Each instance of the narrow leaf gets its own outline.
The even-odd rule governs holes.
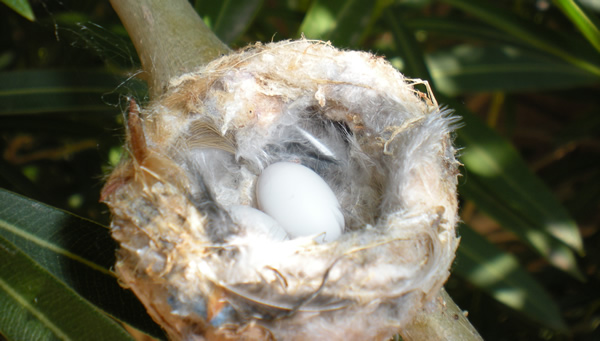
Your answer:
[[[439,98],[455,109],[463,116],[464,127],[458,131],[458,144],[463,148],[462,157],[467,173],[466,180],[458,192],[468,197],[472,195],[472,199],[477,206],[498,221],[505,227],[514,231],[554,265],[578,278],[582,278],[575,261],[575,257],[567,245],[583,254],[583,249],[581,236],[577,227],[562,205],[555,200],[547,188],[530,170],[511,145],[491,129],[472,116],[462,105],[447,98]],[[421,66],[422,54],[411,32],[405,29],[394,29],[395,40],[402,40],[396,50],[407,62],[405,72],[412,73],[424,78],[429,74],[428,68]],[[480,190],[489,197],[474,196]],[[487,199],[494,198],[493,206]],[[395,19],[388,17],[388,24]]]
[[[557,56],[597,76],[600,76],[600,64],[596,61],[597,57],[592,61],[582,57],[578,54],[571,51],[571,44],[564,45],[556,39],[557,34],[552,35],[551,32],[544,31],[527,21],[520,19],[513,13],[488,3],[476,0],[442,0],[465,11],[477,17],[483,21],[520,39],[530,44],[535,47]]]
[[[500,224],[506,229],[514,233],[520,240],[524,241],[556,267],[581,280],[584,278],[578,268],[576,259],[572,250],[563,243],[547,233],[539,229],[535,222],[529,221],[527,217],[513,209],[486,186],[485,180],[471,174],[466,170],[465,183],[458,188],[461,195],[475,203],[480,210],[486,213]]]
[[[396,53],[403,58],[405,65],[404,71],[405,75],[429,81],[432,80],[431,76],[420,48],[414,36],[412,29],[406,27],[395,11],[387,11],[384,15],[385,22],[391,29],[394,39]]]
[[[581,32],[590,43],[600,52],[600,30],[590,15],[583,10],[574,0],[555,0],[554,2],[565,14]]]
[[[251,0],[241,1],[226,0],[222,1],[196,1],[195,7],[197,12],[202,16],[204,21],[221,40],[226,44],[230,44],[242,35],[250,25],[256,15],[263,4],[264,0]]]
[[[35,18],[32,9],[28,1],[29,0],[0,0],[1,2],[5,4],[19,14],[27,19],[34,22]]]
[[[119,91],[132,90],[132,86],[141,86],[139,82],[128,82],[128,89],[122,89],[118,86],[125,81],[114,74],[104,71],[74,70],[76,71],[20,71],[0,73],[0,115],[29,113],[79,111],[106,111],[112,109],[110,104],[115,105],[119,102]]]
[[[162,335],[160,329],[150,320],[144,308],[130,291],[122,289],[110,268],[114,264],[116,244],[110,237],[107,229],[97,224],[16,194],[0,189],[0,235],[21,250],[44,270],[99,308],[125,322],[152,335]]]
[[[298,36],[303,35],[310,39],[317,39],[330,40],[336,47],[354,47],[358,46],[368,32],[370,25],[378,18],[388,1],[337,0],[317,0],[312,3],[299,29]]]
[[[520,222],[526,222],[525,230],[520,232],[533,245],[546,245],[536,250],[547,256],[557,251],[551,248],[543,250],[554,244],[547,237],[552,236],[582,254],[583,250],[582,239],[577,226],[564,207],[557,201],[549,190],[529,169],[513,146],[471,114],[462,106],[456,102],[445,99],[449,105],[453,106],[462,115],[464,126],[458,131],[457,140],[458,145],[464,148],[461,153],[461,159],[465,166],[466,171],[465,178],[460,190],[468,198],[479,190],[484,191],[506,210],[512,212],[514,216],[521,217]],[[487,214],[499,221],[503,220],[503,226],[508,228],[520,225],[516,222],[507,221],[501,212],[493,210],[486,210]],[[571,268],[572,264],[562,264],[553,262],[553,264],[564,270],[568,268],[570,273],[575,273],[575,269]],[[475,203],[479,205],[477,198],[473,198]]]
[[[447,18],[431,17],[418,17],[407,19],[404,23],[404,25],[414,31],[420,30],[455,39],[460,39],[469,41],[486,42],[493,42],[497,44],[505,44],[516,45],[520,47],[529,47],[530,45],[525,43],[521,39],[514,37],[509,34],[494,27],[490,27],[474,20],[465,19],[463,20],[457,20],[451,17]]]
[[[461,224],[459,231],[461,238],[453,271],[477,287],[493,296],[497,300],[535,320],[553,330],[566,331],[567,327],[560,313],[558,306],[542,286],[526,271],[520,265],[517,259],[512,255],[501,250],[467,226]]]
[[[501,91],[505,92],[555,90],[597,84],[600,80],[599,78],[557,58],[540,54],[530,50],[509,46],[489,46],[459,45],[448,49],[436,51],[427,56],[427,61],[438,90],[449,96],[473,92],[482,92]]]
[[[53,276],[42,268],[15,246],[0,236],[0,269],[0,333],[9,339],[18,340],[133,340],[121,326],[76,294]]]

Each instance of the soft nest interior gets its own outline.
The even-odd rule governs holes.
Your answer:
[[[314,89],[292,89],[287,91],[300,94],[295,98],[281,94],[266,94],[267,90],[280,85],[276,79],[265,80],[261,74],[247,73],[240,75],[240,71],[231,71],[235,76],[226,74],[211,84],[202,100],[202,105],[190,114],[198,118],[191,120],[177,147],[179,161],[197,182],[192,196],[198,202],[216,202],[225,210],[240,205],[258,208],[256,193],[256,181],[266,167],[277,162],[293,162],[306,166],[320,176],[334,192],[340,204],[345,221],[344,232],[350,232],[386,224],[380,218],[392,212],[410,209],[410,205],[423,203],[418,192],[438,170],[427,166],[428,161],[435,163],[440,152],[427,143],[439,141],[439,133],[450,128],[441,112],[423,113],[424,105],[415,93],[411,102],[403,103],[386,94],[358,84],[327,82]],[[219,236],[239,233],[235,226],[217,223],[213,228]],[[242,87],[254,96],[252,101],[243,101],[231,93]],[[439,129],[432,142],[428,140],[425,129]],[[432,169],[415,174],[424,166]]]
[[[366,153],[358,140],[364,140],[364,136],[353,131],[345,121],[330,119],[321,108],[314,106],[301,106],[295,103],[286,106],[280,116],[276,117],[271,127],[261,132],[255,132],[252,126],[247,126],[232,133],[231,140],[223,137],[220,148],[216,146],[192,148],[186,158],[185,163],[190,171],[197,172],[195,177],[201,182],[196,188],[205,188],[224,209],[238,205],[245,205],[258,208],[256,193],[256,180],[267,166],[279,162],[293,162],[307,167],[323,178],[335,194],[340,204],[345,220],[345,231],[354,231],[376,223],[381,202],[385,169],[378,158]],[[193,139],[206,138],[214,123],[202,120],[194,123],[191,128],[197,133],[190,135]],[[230,143],[234,146],[234,150],[229,150]],[[202,145],[200,141],[191,145]],[[206,132],[199,135],[200,129]]]
[[[226,73],[209,83],[199,105],[189,112],[190,121],[176,146],[176,158],[194,181],[191,194],[196,208],[209,218],[205,231],[213,242],[237,252],[202,258],[210,265],[211,272],[201,272],[236,296],[228,300],[238,307],[249,304],[280,309],[287,314],[295,309],[320,311],[339,308],[351,301],[366,303],[386,297],[407,303],[410,297],[406,293],[423,290],[425,294],[439,287],[444,280],[429,279],[447,273],[447,264],[436,270],[437,262],[448,263],[455,246],[454,237],[455,170],[454,151],[448,144],[452,121],[445,113],[427,105],[413,92],[408,101],[401,101],[392,94],[357,84],[322,82],[318,87],[289,90],[295,97],[272,93],[274,76],[267,83],[261,73],[245,73],[236,69],[234,78]],[[318,245],[309,238],[293,241],[258,241],[263,235],[255,235],[240,222],[232,218],[232,208],[241,205],[257,208],[256,181],[267,166],[283,161],[302,164],[318,174],[332,189],[339,202],[345,221],[344,234],[334,243]],[[233,90],[243,86],[237,83],[243,83],[244,91],[252,93],[252,101],[241,101]],[[248,310],[248,317],[257,312]]]

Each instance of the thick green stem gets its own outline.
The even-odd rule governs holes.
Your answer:
[[[205,64],[230,51],[228,47],[220,41],[204,23],[187,0],[111,0],[111,4],[119,16],[134,44],[141,61],[150,90],[151,98],[156,98],[164,92],[171,78],[192,70],[197,67]]]

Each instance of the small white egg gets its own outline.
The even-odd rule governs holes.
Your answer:
[[[235,205],[228,208],[229,213],[233,221],[245,230],[246,233],[267,237],[279,241],[288,240],[289,236],[278,222],[268,215],[250,206],[239,205]]]
[[[302,165],[289,162],[278,162],[267,167],[258,178],[256,191],[259,208],[277,221],[291,238],[305,236],[318,235],[316,240],[321,243],[334,241],[342,234],[345,222],[338,200],[332,190],[320,176],[310,169]]]

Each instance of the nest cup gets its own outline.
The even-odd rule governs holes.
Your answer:
[[[413,315],[437,294],[447,278],[458,242],[455,232],[457,217],[456,187],[458,171],[451,135],[456,119],[439,108],[432,95],[416,91],[413,84],[422,82],[406,79],[382,58],[363,52],[341,51],[320,41],[301,40],[250,46],[173,80],[165,94],[141,111],[133,104],[128,118],[128,157],[112,174],[103,191],[103,200],[112,209],[112,235],[120,244],[116,271],[123,285],[133,290],[172,340],[218,340],[241,339],[287,340],[388,339],[410,322]],[[345,222],[343,234],[335,241],[319,244],[313,235],[284,241],[271,238],[246,222],[233,219],[232,210],[240,205],[257,208],[256,181],[264,169],[275,162],[297,162],[313,170],[330,186],[340,204]]]

